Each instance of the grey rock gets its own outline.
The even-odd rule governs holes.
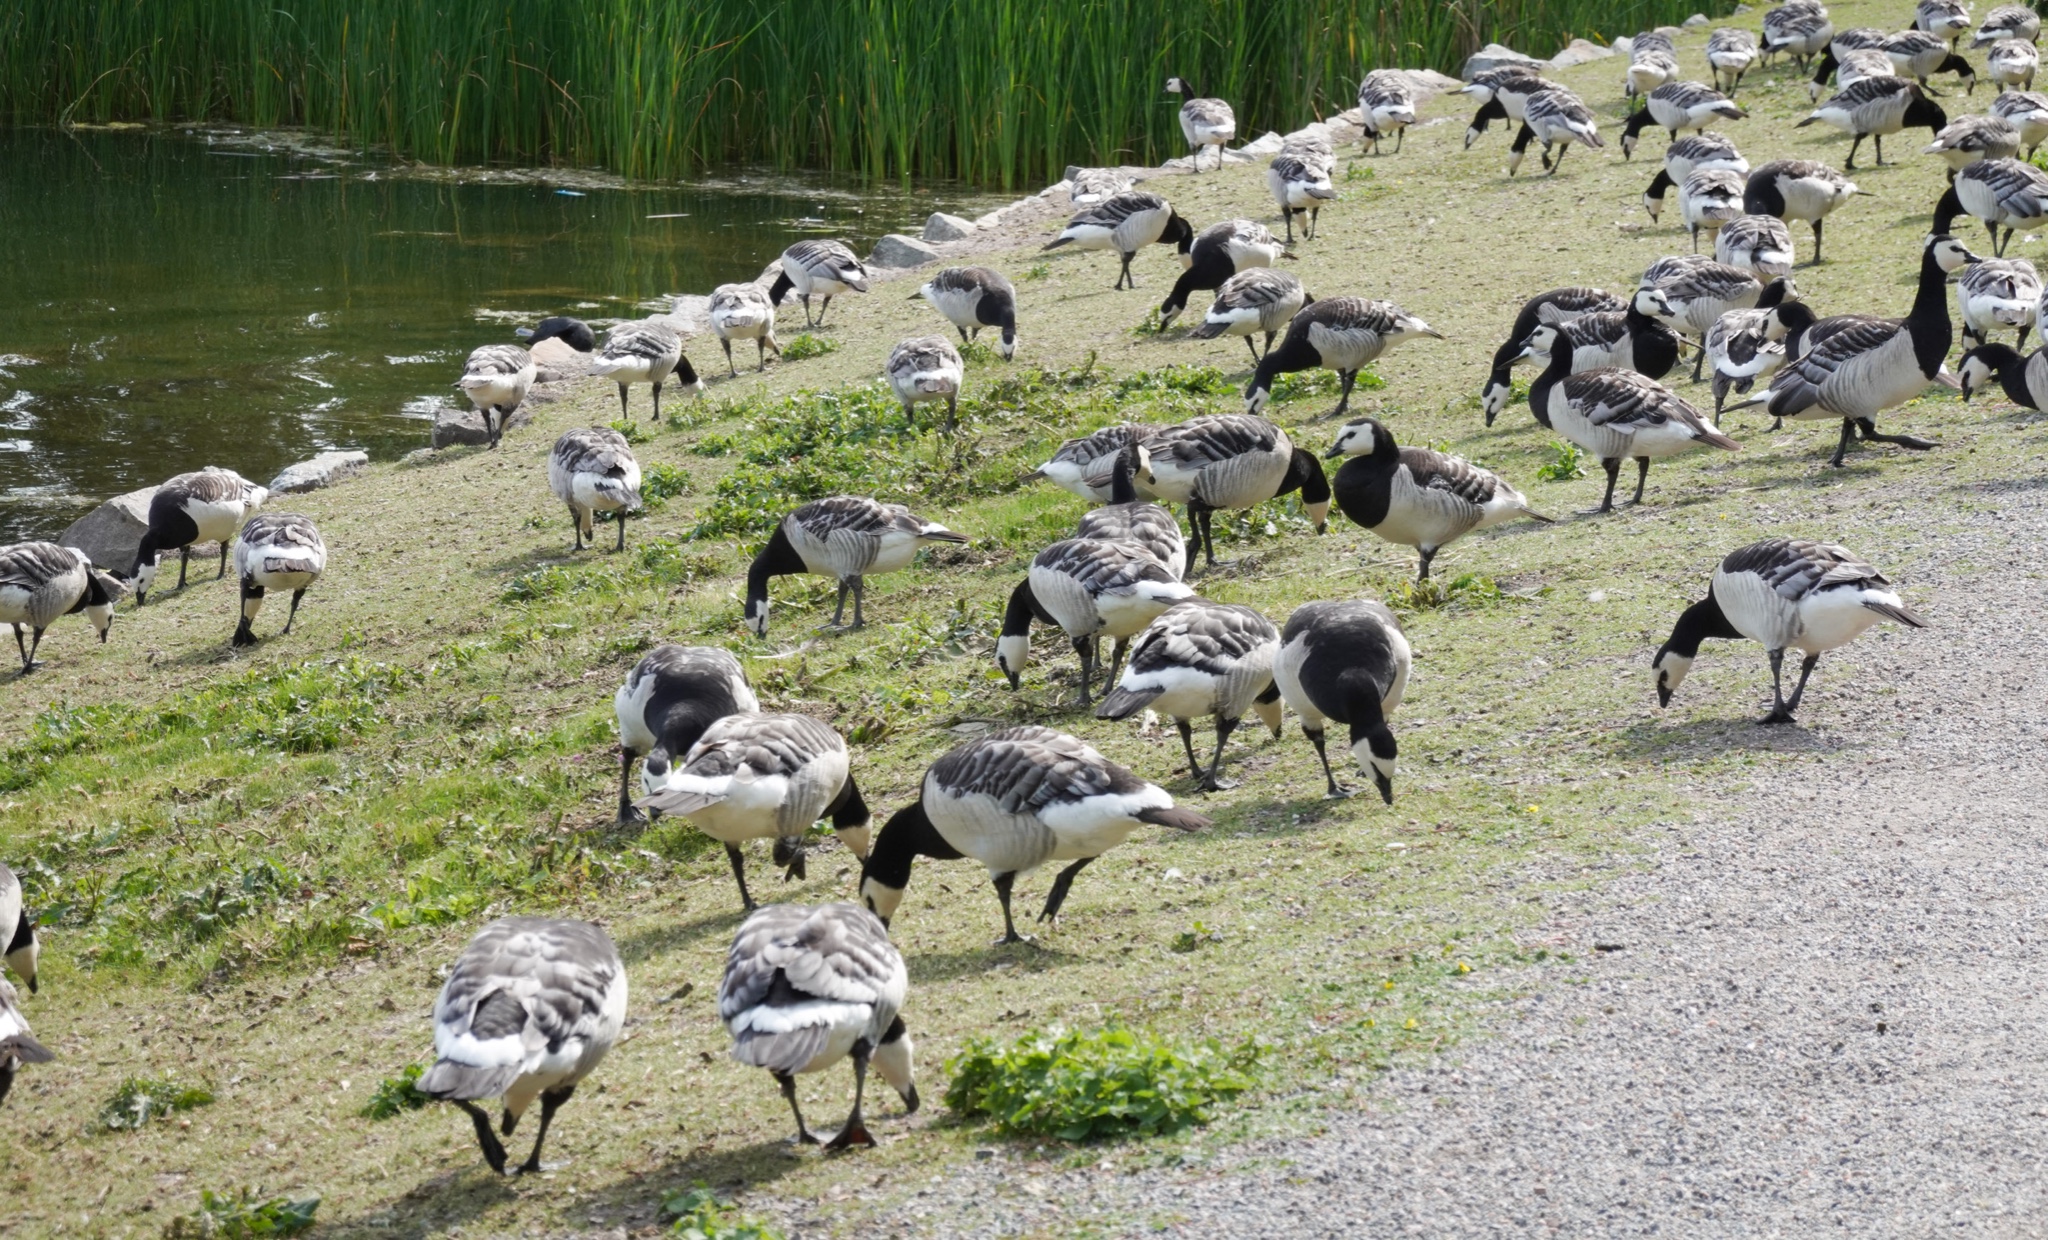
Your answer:
[[[1469,57],[1462,68],[1460,76],[1468,82],[1478,73],[1507,65],[1520,64],[1539,70],[1548,66],[1548,62],[1513,50],[1496,43],[1490,43]]]
[[[1610,45],[1612,50],[1619,55],[1627,56],[1632,54],[1633,36],[1623,36],[1615,39]]]
[[[1710,20],[1705,14],[1695,13],[1683,21],[1684,28],[1697,28],[1706,26]]]
[[[1286,140],[1282,135],[1274,131],[1267,131],[1256,139],[1233,151],[1226,150],[1226,157],[1235,156],[1249,159],[1268,158],[1278,153]]]
[[[589,373],[591,356],[577,351],[559,339],[550,339],[539,342],[530,351],[536,365],[536,383],[550,383],[583,376]]]
[[[274,493],[299,493],[328,487],[362,472],[368,465],[368,453],[361,451],[328,451],[288,467],[275,477],[267,489]]]
[[[487,446],[489,442],[489,434],[480,413],[474,409],[445,407],[437,413],[431,435],[431,446],[437,449],[461,445]],[[530,424],[533,416],[527,405],[523,404],[508,417],[503,433],[508,433]]]
[[[941,257],[937,250],[922,239],[901,234],[888,234],[878,241],[866,261],[872,266],[899,269],[912,268],[936,261]]]
[[[1616,52],[1610,47],[1603,47],[1583,38],[1575,38],[1551,60],[1552,67],[1561,69],[1615,56]]]
[[[973,236],[976,230],[975,223],[960,217],[940,212],[931,214],[923,228],[922,239],[927,242],[940,243],[963,240]]]
[[[416,467],[424,465],[438,458],[438,450],[429,447],[412,450],[400,459],[399,464],[406,467]]]
[[[149,503],[158,488],[152,485],[107,500],[65,529],[57,541],[62,545],[84,551],[96,566],[123,574],[128,573],[134,563],[141,538],[146,529]]]

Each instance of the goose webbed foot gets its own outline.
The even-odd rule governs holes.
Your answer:
[[[494,1173],[502,1175],[505,1171],[506,1155],[502,1143],[494,1131],[488,1114],[471,1100],[455,1099],[456,1104],[468,1113],[473,1123],[480,1147],[486,1162]]]
[[[792,1144],[801,1145],[815,1145],[821,1142],[808,1128],[803,1118],[796,1096],[794,1076],[786,1073],[775,1073],[781,1093],[788,1103],[797,1124],[797,1134],[790,1139]]]

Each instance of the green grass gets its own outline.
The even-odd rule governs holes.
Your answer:
[[[108,1130],[135,1130],[167,1117],[173,1113],[211,1104],[215,1099],[215,1093],[208,1087],[183,1084],[164,1078],[128,1078],[100,1109],[100,1123]]]
[[[781,1240],[782,1233],[762,1220],[734,1209],[727,1202],[721,1201],[711,1189],[701,1185],[665,1194],[662,1203],[663,1215],[673,1220],[667,1233],[682,1240]]]
[[[998,1131],[1017,1136],[1055,1137],[1067,1141],[1168,1134],[1208,1121],[1213,1107],[1250,1089],[1259,1049],[1248,1041],[1228,1051],[1211,1040],[1180,1046],[1149,1032],[1113,1027],[1095,1031],[1029,1031],[1007,1045],[996,1039],[974,1039],[945,1066],[949,1077],[946,1106],[963,1115],[987,1117]]]

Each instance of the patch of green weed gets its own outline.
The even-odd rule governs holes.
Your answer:
[[[1030,1031],[1008,1047],[988,1038],[971,1038],[962,1052],[945,1065],[952,1079],[945,1097],[948,1107],[963,1115],[986,1115],[1002,1132],[1074,1140],[1169,1133],[1209,1120],[1212,1107],[1249,1089],[1259,1051],[1250,1041],[1228,1051],[1213,1040],[1176,1044],[1149,1033],[1114,1026],[1098,1031]]]
[[[796,336],[781,348],[781,357],[788,361],[798,361],[823,356],[838,351],[841,346],[838,341],[808,332]]]
[[[312,1227],[321,1198],[317,1195],[294,1199],[280,1196],[259,1199],[246,1187],[232,1196],[203,1189],[199,1207],[191,1214],[174,1218],[164,1231],[165,1240],[249,1240],[296,1235]]]
[[[1553,482],[1574,480],[1585,476],[1587,456],[1578,445],[1558,439],[1551,444],[1552,459],[1535,469],[1535,477],[1540,480]]]
[[[435,1099],[421,1092],[415,1085],[425,1069],[419,1064],[409,1064],[396,1076],[386,1078],[381,1081],[370,1099],[358,1112],[360,1116],[376,1121],[390,1119],[409,1111],[422,1109]]]
[[[702,1183],[692,1188],[667,1192],[662,1199],[662,1217],[672,1220],[669,1234],[687,1240],[783,1240],[781,1232],[758,1218],[736,1212],[730,1204],[719,1200],[713,1191]]]
[[[214,1093],[204,1086],[184,1085],[167,1078],[131,1078],[125,1080],[99,1112],[100,1123],[106,1128],[115,1131],[140,1129],[173,1113],[211,1104],[215,1099]]]

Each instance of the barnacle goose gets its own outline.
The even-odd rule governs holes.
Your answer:
[[[1069,198],[1072,205],[1078,207],[1101,201],[1130,189],[1134,183],[1133,177],[1119,169],[1086,168],[1077,170],[1069,182]]]
[[[1193,229],[1161,195],[1136,190],[1123,192],[1075,213],[1057,238],[1041,248],[1048,251],[1070,243],[1080,250],[1111,250],[1121,257],[1121,270],[1112,289],[1136,288],[1129,266],[1142,246],[1155,243],[1176,245],[1186,252],[1192,245]]]
[[[308,516],[290,513],[265,513],[252,518],[243,528],[233,554],[240,584],[240,617],[231,642],[238,647],[256,644],[252,626],[268,590],[291,590],[291,600],[286,623],[279,636],[288,635],[305,592],[323,574],[328,553],[319,531]]]
[[[1386,541],[1416,548],[1420,555],[1417,581],[1428,579],[1433,558],[1442,547],[1468,533],[1523,518],[1548,524],[1553,520],[1530,507],[1526,497],[1495,474],[1455,456],[1425,448],[1400,446],[1378,420],[1364,417],[1342,426],[1326,458],[1348,457],[1331,482],[1337,506],[1351,521]]]
[[[2001,257],[2015,231],[2032,231],[2048,223],[2048,174],[2026,162],[2008,158],[1980,160],[1959,170],[1934,209],[1933,226],[1935,233],[1947,233],[1958,215],[1966,213],[1984,222],[1993,242],[1994,256]],[[2002,238],[1997,231],[2001,224],[2005,230]]]
[[[2009,39],[2021,40],[2031,44],[2037,40],[2041,29],[2041,17],[2029,6],[2007,4],[1993,9],[1980,24],[1972,42],[1972,48],[1982,48]]]
[[[1794,301],[1771,309],[1738,309],[1725,312],[1708,332],[1704,342],[1711,387],[1715,402],[1714,423],[1718,428],[1729,390],[1746,395],[1758,379],[1774,374],[1787,358],[1787,345],[1783,340],[1773,338],[1770,328],[1776,314],[1790,305],[1804,307]]]
[[[765,371],[765,353],[772,348],[780,359],[781,351],[774,335],[776,303],[760,285],[748,282],[724,284],[716,287],[709,298],[708,318],[711,331],[719,340],[727,358],[730,376],[738,377],[732,354],[732,340],[754,338],[757,345],[758,371]]]
[[[1881,50],[1883,32],[1871,32],[1879,37],[1869,46],[1839,52],[1839,62],[1833,49],[1823,59],[1808,87],[1809,101],[1817,104],[1823,95],[1829,93],[1826,88],[1831,76],[1836,93],[1863,79],[1900,76],[1891,58]]]
[[[0,942],[4,942],[4,962],[32,993],[38,993],[38,965],[40,942],[35,919],[25,908],[22,888],[16,875],[4,863],[0,863]]]
[[[523,402],[537,376],[536,366],[530,350],[544,340],[559,339],[579,353],[590,353],[596,346],[595,336],[586,323],[571,317],[548,317],[533,328],[519,328],[515,333],[525,341],[524,347],[500,344],[480,346],[467,357],[459,386],[483,418],[490,448],[496,447],[511,416]]]
[[[1762,57],[1767,62],[1772,55],[1781,54],[1794,58],[1803,70],[1811,57],[1829,46],[1834,36],[1834,29],[1824,5],[1807,0],[1790,0],[1783,5],[1766,10],[1762,19]]]
[[[0,978],[0,1102],[4,1102],[19,1068],[24,1064],[52,1062],[55,1055],[35,1039],[19,1005],[19,996],[12,984]]]
[[[35,657],[44,632],[60,616],[83,611],[104,642],[113,619],[114,606],[124,588],[118,579],[94,567],[83,551],[47,542],[31,541],[0,547],[0,623],[11,624],[21,658],[23,676],[41,665]],[[24,643],[23,626],[32,630],[32,641]]]
[[[1994,115],[1960,117],[1951,122],[1936,135],[1935,140],[1923,149],[1923,153],[1939,155],[1949,167],[1951,176],[1961,168],[1984,159],[2005,159],[2017,155],[2020,144],[2020,130],[2008,119]]]
[[[1341,379],[1340,402],[1328,417],[1344,414],[1359,371],[1395,346],[1420,337],[1444,339],[1443,334],[1390,301],[1343,297],[1319,301],[1297,312],[1277,349],[1269,350],[1261,360],[1245,390],[1246,414],[1260,413],[1269,402],[1273,381],[1278,375],[1318,368],[1336,371]]]
[[[1964,348],[1987,343],[1991,329],[2018,329],[2017,347],[2024,349],[2029,330],[2035,325],[2044,285],[2034,265],[2026,259],[1993,259],[1967,266],[1956,283]]]
[[[789,292],[796,291],[805,312],[807,327],[821,326],[832,297],[849,292],[868,292],[870,278],[867,269],[850,248],[840,242],[827,240],[801,240],[786,248],[777,262],[781,270],[766,294],[772,304],[779,305]],[[810,300],[814,293],[822,297],[815,323],[812,318]]]
[[[1852,146],[1844,165],[1845,172],[1855,170],[1854,157],[1864,137],[1873,137],[1877,164],[1882,167],[1882,137],[1908,127],[1925,126],[1934,134],[1947,124],[1946,112],[1924,94],[1920,86],[1901,78],[1867,78],[1857,81],[1822,104],[1794,127],[1803,127],[1822,120],[1853,136]]]
[[[1887,36],[1881,48],[1891,60],[1900,75],[1913,77],[1922,88],[1928,88],[1927,78],[1935,73],[1954,72],[1969,94],[1974,92],[1975,72],[1966,59],[1953,51],[1948,39],[1922,31],[1910,30]]]
[[[1576,95],[1562,87],[1552,87],[1528,97],[1525,107],[1523,125],[1510,149],[1507,172],[1515,175],[1532,140],[1540,140],[1545,148],[1539,163],[1554,175],[1570,145],[1576,142],[1597,149],[1605,145],[1599,134],[1595,114]]]
[[[1175,76],[1168,79],[1164,88],[1167,93],[1180,94],[1184,100],[1179,110],[1179,122],[1185,138],[1192,151],[1191,170],[1198,173],[1202,148],[1213,146],[1217,152],[1217,168],[1222,167],[1224,147],[1235,137],[1236,127],[1234,112],[1228,103],[1220,99],[1203,96],[1182,77]]]
[[[1555,86],[1525,66],[1509,65],[1475,74],[1472,80],[1458,92],[1480,98],[1480,105],[1465,134],[1465,146],[1468,150],[1494,119],[1517,124],[1523,120],[1528,99],[1538,92]]]
[[[228,470],[210,467],[176,476],[163,483],[151,497],[147,527],[139,542],[136,560],[128,576],[134,587],[138,607],[143,605],[158,573],[160,552],[175,548],[180,552],[179,590],[185,588],[190,549],[195,542],[218,542],[220,559],[217,579],[224,576],[230,543],[245,520],[267,500],[269,491]]]
[[[1742,214],[1722,224],[1715,237],[1715,260],[1727,265],[1747,270],[1767,279],[1790,275],[1795,262],[1794,242],[1786,224],[1772,214]]]
[[[662,643],[649,652],[633,667],[613,699],[620,739],[620,781],[617,821],[622,825],[646,820],[633,805],[629,789],[634,758],[644,758],[643,790],[650,793],[663,786],[672,762],[686,754],[711,724],[731,714],[758,712],[759,703],[737,658],[721,648]]]
[[[1566,351],[1553,348],[1550,364],[1530,388],[1530,406],[1540,423],[1599,458],[1608,481],[1598,513],[1611,511],[1621,461],[1633,457],[1640,470],[1633,503],[1641,503],[1651,462],[1704,446],[1736,451],[1739,445],[1709,425],[1697,410],[1656,381],[1628,369],[1604,368],[1576,374],[1569,373],[1570,357]],[[1537,335],[1554,329],[1539,327]]]
[[[1986,73],[2001,92],[2009,88],[2031,91],[2039,63],[2039,54],[2033,42],[2015,38],[2002,41],[1995,45],[1987,55]]]
[[[1943,40],[1952,47],[1970,27],[1971,21],[1968,5],[1961,0],[1919,0],[1915,15],[1915,29]]]
[[[1850,440],[1859,432],[1865,441],[1888,442],[1919,451],[1934,444],[1910,436],[1877,434],[1873,417],[1918,395],[1936,379],[1954,338],[1946,297],[1947,275],[1980,260],[1952,236],[1941,232],[1926,239],[1915,301],[1903,320],[1847,315],[1827,323],[1832,334],[1809,332],[1806,352],[1788,361],[1765,390],[1733,408],[1762,403],[1775,417],[1802,420],[1842,419],[1842,433],[1831,464],[1839,468]],[[1975,169],[1991,165],[1978,164],[1958,175],[1959,182]]]
[[[1108,504],[1090,510],[1079,519],[1074,535],[1076,539],[1123,542],[1145,550],[1178,579],[1184,579],[1192,567],[1179,523],[1167,507],[1141,499],[1136,483],[1141,477],[1149,485],[1152,480],[1149,457],[1138,434],[1134,432],[1123,450],[1112,458],[1112,480]]]
[[[1016,294],[1014,285],[1004,276],[988,267],[971,266],[946,268],[934,274],[911,299],[924,298],[956,327],[964,343],[976,338],[983,327],[1000,328],[1000,351],[1005,360],[1013,359],[1016,342]]]
[[[618,388],[623,418],[629,419],[628,387],[639,382],[652,385],[652,419],[658,422],[661,389],[672,375],[680,384],[701,392],[704,384],[683,352],[682,336],[667,324],[653,319],[619,324],[612,327],[591,365],[592,373],[611,378]]]
[[[554,1115],[619,1040],[628,1003],[628,979],[615,945],[601,928],[585,921],[510,916],[490,923],[474,937],[458,958],[434,1006],[436,1061],[416,1082],[421,1093],[455,1103],[470,1116],[485,1159],[494,1172],[505,1173],[506,1152],[478,1100],[503,1096],[502,1135],[509,1136],[537,1095],[542,1105],[540,1125],[532,1152],[516,1173],[542,1171],[540,1153]]]
[[[624,550],[626,514],[640,506],[641,470],[624,435],[608,427],[590,427],[565,431],[557,440],[549,457],[548,476],[551,491],[568,507],[572,518],[573,549],[580,552],[588,542],[594,546],[594,522],[597,512],[611,513],[619,526],[615,550]]]
[[[1206,816],[1177,807],[1166,790],[1144,781],[1077,738],[1043,727],[1026,725],[993,732],[960,745],[938,759],[925,773],[918,800],[895,813],[878,833],[862,873],[860,895],[868,908],[888,926],[899,908],[917,856],[941,860],[971,859],[986,866],[1004,911],[1005,943],[1020,942],[1010,910],[1013,881],[1050,861],[1071,861],[1055,878],[1039,920],[1056,919],[1075,877],[1084,867],[1146,824],[1193,832],[1212,825]]]
[[[741,844],[751,840],[774,840],[773,859],[788,877],[805,878],[805,838],[814,823],[829,816],[835,832],[857,856],[868,852],[870,813],[852,776],[847,745],[834,728],[803,714],[733,713],[713,721],[686,753],[671,764],[663,777],[643,776],[650,792],[635,802],[640,809],[687,816],[700,831],[723,844],[746,911],[757,907],[746,885]]]
[[[2021,142],[2026,148],[2026,157],[2031,159],[2035,151],[2044,140],[2048,140],[2048,94],[2031,91],[2009,91],[1997,95],[1988,106],[1990,114],[2007,119],[2017,127]]]
[[[1159,330],[1163,332],[1185,309],[1190,295],[1197,290],[1217,290],[1237,273],[1256,267],[1269,267],[1286,253],[1281,243],[1262,225],[1248,219],[1231,219],[1212,225],[1198,233],[1191,247],[1189,263],[1159,307]]]
[[[1965,353],[1957,366],[1962,398],[1966,402],[1995,378],[2008,398],[2021,406],[2038,410],[2048,406],[2048,349],[2038,349],[2032,354],[2024,356],[2014,348],[2000,343],[1979,345]],[[4,921],[0,921],[0,930],[4,930]]]
[[[1113,471],[1117,459],[1134,437],[1143,441],[1157,428],[1136,424],[1108,426],[1089,435],[1065,440],[1051,460],[1040,466],[1035,473],[1078,497],[1098,503],[1110,503],[1114,486]]]
[[[1130,640],[1165,609],[1195,592],[1147,546],[1131,541],[1076,538],[1053,543],[1038,554],[1008,600],[996,648],[996,663],[1015,692],[1030,655],[1029,631],[1033,621],[1057,625],[1068,636],[1080,662],[1080,705],[1092,704],[1094,671],[1100,663],[1100,640],[1107,635],[1115,644],[1106,683],[1113,683]]]
[[[1722,314],[1731,309],[1774,305],[1791,291],[1783,276],[1766,284],[1751,272],[1712,260],[1701,260],[1668,274],[1659,273],[1657,263],[1645,272],[1642,286],[1657,288],[1672,308],[1669,323],[1686,335],[1701,340]],[[1703,352],[1696,362],[1693,381],[1700,381],[1704,358]]]
[[[1643,196],[1643,206],[1653,221],[1659,221],[1665,193],[1698,169],[1723,168],[1746,174],[1750,167],[1731,141],[1718,134],[1704,132],[1678,137],[1667,146],[1663,159],[1663,167],[1647,188]]]
[[[1690,172],[1679,187],[1680,216],[1689,233],[1694,253],[1698,253],[1700,232],[1703,228],[1716,234],[1722,224],[1743,214],[1744,179],[1741,174],[1726,168],[1705,168]]]
[[[1566,322],[1586,314],[1626,310],[1628,303],[1602,289],[1575,286],[1552,289],[1529,299],[1518,312],[1505,342],[1495,351],[1489,376],[1481,394],[1481,403],[1486,425],[1491,426],[1508,401],[1511,390],[1511,369],[1522,356],[1527,337],[1538,325]]]
[[[864,576],[897,571],[910,563],[920,548],[931,543],[966,544],[969,538],[911,513],[907,507],[866,497],[841,495],[808,502],[786,515],[748,570],[745,622],[756,637],[766,637],[768,622],[768,583],[771,577],[807,573],[834,578],[840,586],[833,619],[821,628],[839,629],[849,592],[853,596],[855,613],[851,628],[863,627]]]
[[[1267,184],[1283,216],[1286,226],[1285,243],[1291,245],[1294,239],[1292,223],[1296,214],[1307,216],[1303,233],[1304,240],[1312,240],[1321,202],[1335,199],[1338,195],[1330,180],[1330,167],[1320,162],[1281,152],[1272,158],[1267,173]]]
[[[1624,367],[1658,380],[1664,378],[1679,363],[1683,343],[1677,332],[1663,321],[1673,315],[1671,304],[1656,288],[1639,288],[1631,297],[1626,310],[1597,312],[1561,322],[1537,325],[1553,329],[1538,336],[1534,327],[1521,344],[1536,343],[1534,359],[1547,366],[1551,348],[1568,348],[1572,355],[1572,373],[1609,366]]]
[[[1726,91],[1732,96],[1746,72],[1760,60],[1760,53],[1754,36],[1746,30],[1733,27],[1718,27],[1710,33],[1705,51],[1717,87],[1725,84]]]
[[[1161,614],[1138,636],[1122,679],[1096,710],[1097,718],[1122,720],[1149,708],[1172,717],[1186,749],[1190,775],[1204,791],[1228,790],[1236,784],[1220,777],[1221,756],[1228,738],[1248,711],[1256,711],[1277,738],[1281,731],[1281,705],[1272,678],[1272,663],[1279,646],[1278,629],[1254,608],[1195,598],[1178,603]],[[1216,745],[1206,772],[1193,750],[1191,718],[1214,716]]]
[[[915,423],[914,407],[919,403],[944,400],[948,410],[946,426],[949,431],[957,427],[957,399],[964,377],[964,362],[959,352],[949,340],[939,335],[928,335],[899,342],[891,351],[885,365],[885,376],[904,409],[906,419]]]
[[[1349,726],[1351,752],[1361,771],[1371,776],[1385,804],[1392,805],[1397,744],[1387,720],[1400,704],[1411,669],[1412,651],[1393,612],[1372,600],[1316,601],[1297,607],[1283,628],[1273,674],[1285,705],[1294,710],[1325,771],[1328,799],[1353,795],[1334,778],[1325,749],[1325,733],[1329,721]]]
[[[1906,606],[1884,576],[1841,546],[1801,539],[1771,538],[1732,551],[1715,570],[1706,599],[1687,608],[1652,661],[1660,706],[1666,706],[1689,672],[1704,638],[1750,639],[1766,647],[1774,682],[1774,708],[1760,723],[1791,723],[1820,654],[1846,645],[1885,618],[1919,629],[1928,624]],[[1784,697],[1781,668],[1788,648],[1804,651],[1800,677],[1790,698]]]
[[[1629,64],[1625,73],[1624,96],[1628,100],[1647,94],[1664,85],[1677,81],[1680,72],[1674,43],[1668,35],[1655,30],[1641,32],[1631,40]]]
[[[1789,222],[1793,220],[1810,220],[1814,241],[1813,265],[1821,262],[1823,222],[1827,215],[1861,191],[1854,182],[1830,166],[1813,160],[1775,160],[1754,169],[1747,178],[1744,197],[1744,213],[1770,215]]]
[[[1150,490],[1163,501],[1185,503],[1195,540],[1211,567],[1216,566],[1211,519],[1213,511],[1243,509],[1298,490],[1305,514],[1320,535],[1325,527],[1331,497],[1324,471],[1313,453],[1294,446],[1285,432],[1267,420],[1249,413],[1200,416],[1159,430],[1147,442],[1151,471]],[[1301,325],[1298,316],[1290,340]]]
[[[1386,133],[1391,132],[1397,137],[1396,154],[1400,152],[1405,139],[1405,129],[1417,121],[1416,103],[1410,81],[1405,71],[1380,69],[1369,72],[1360,83],[1357,99],[1362,129],[1361,144],[1370,141],[1374,155],[1379,153],[1380,144]]]
[[[907,993],[908,973],[883,924],[867,909],[851,904],[773,905],[751,912],[733,937],[718,994],[719,1014],[733,1040],[731,1055],[741,1063],[769,1070],[796,1118],[798,1144],[821,1143],[806,1125],[796,1097],[795,1075],[822,1071],[850,1057],[857,1085],[853,1109],[838,1132],[821,1142],[828,1150],[877,1145],[862,1116],[865,1081],[870,1061],[905,1103],[906,1113],[915,1113],[920,1102],[913,1078],[913,1045],[900,1014]]]
[[[1266,267],[1254,267],[1233,275],[1224,282],[1205,315],[1204,322],[1188,334],[1195,339],[1210,339],[1225,335],[1244,337],[1256,366],[1262,355],[1250,337],[1263,330],[1266,350],[1270,353],[1275,335],[1286,329],[1295,314],[1314,300],[1295,276]]]
[[[1659,86],[1648,94],[1644,107],[1628,117],[1622,131],[1620,143],[1625,159],[1631,158],[1643,130],[1653,124],[1666,129],[1673,142],[1681,130],[1702,131],[1717,119],[1737,120],[1746,118],[1747,113],[1728,96],[1701,83],[1680,81]]]

